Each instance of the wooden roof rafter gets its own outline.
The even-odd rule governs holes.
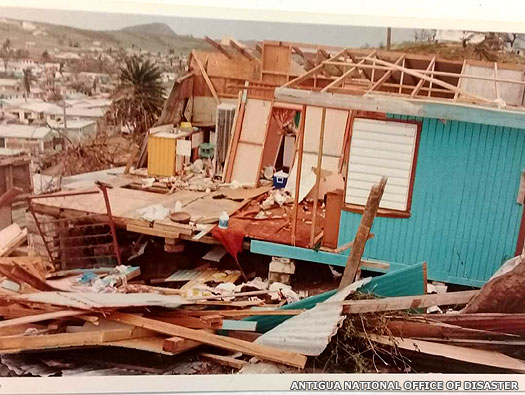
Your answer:
[[[521,71],[523,69],[511,64],[498,64],[468,60],[462,62],[444,59],[434,56],[389,51],[357,49],[345,49],[318,64],[304,74],[290,81],[280,87],[287,88],[292,87],[323,92],[375,95],[397,95],[417,99],[425,97],[446,101],[459,101],[500,107],[525,107],[525,100],[517,104],[503,102],[500,98],[508,96],[509,85],[514,84],[515,90],[522,86],[525,93],[525,67],[521,76],[510,73],[502,74],[501,70]],[[464,84],[465,80],[486,81],[490,86],[490,94],[481,94],[474,87],[480,85]],[[335,73],[336,67],[342,68],[345,72],[337,77],[326,72]],[[326,58],[327,51],[317,50],[317,58]],[[307,81],[313,79],[323,80],[322,84],[314,82],[313,86]],[[480,71],[480,67],[488,70],[490,74]]]
[[[352,67],[335,80],[333,81],[322,89],[321,92],[325,92],[332,88],[338,87],[339,86],[356,70],[367,60],[372,59],[367,57],[367,58],[361,60],[353,65]],[[374,50],[367,56],[375,56],[376,52],[378,51]],[[322,63],[325,64],[325,62]]]
[[[378,80],[368,89],[366,93],[376,90],[391,77],[394,72],[394,70],[392,69],[385,72],[382,77]],[[401,57],[396,60],[394,64],[398,65],[405,60],[406,54],[402,54]]]
[[[233,39],[230,39],[229,42],[231,47],[238,51],[240,54],[249,60],[257,60],[242,44],[237,41]]]
[[[415,97],[419,92],[425,82],[425,80],[421,79],[419,81],[413,90],[410,95],[411,98]],[[434,56],[429,63],[429,64],[426,69],[426,71],[433,70],[433,69],[435,65],[436,57]],[[433,81],[430,81],[430,83],[431,85]],[[432,78],[434,78],[433,75]]]
[[[205,41],[216,49],[224,55],[229,59],[231,59],[233,58],[231,54],[219,43],[207,36],[205,36]]]
[[[319,72],[323,69],[323,68],[326,61],[319,64],[304,74],[293,79],[284,84],[283,87],[290,87],[305,81],[309,79],[314,77]],[[346,51],[346,49],[343,49],[329,59],[330,61],[334,61],[340,58]]]

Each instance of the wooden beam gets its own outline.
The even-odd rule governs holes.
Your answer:
[[[240,369],[245,366],[249,362],[231,357],[207,353],[200,353],[199,355],[203,360],[219,364],[236,369]]]
[[[317,53],[322,55],[325,61],[326,60],[330,59],[330,57],[329,53],[325,50],[321,48],[318,48]],[[344,73],[344,69],[340,66],[335,66],[340,73],[342,74]]]
[[[0,274],[20,284],[26,283],[37,290],[44,291],[51,291],[56,290],[44,281],[32,274],[16,263],[17,262],[12,261],[12,265],[0,264]]]
[[[243,56],[250,60],[256,60],[256,58],[252,55],[249,52],[249,51],[244,48],[240,43],[233,39],[230,39],[230,45],[235,49]]]
[[[197,341],[186,339],[179,337],[172,337],[163,340],[163,344],[162,349],[165,351],[175,354],[177,354],[194,349],[203,344]]]
[[[439,294],[432,294],[411,296],[393,297],[377,299],[346,301],[342,302],[344,307],[343,310],[345,314],[357,314],[362,313],[377,312],[423,308],[439,305],[458,305],[468,303],[473,297],[479,293],[478,289],[471,291],[464,291]]]
[[[321,121],[321,125],[318,149],[316,181],[314,188],[313,197],[313,201],[312,220],[310,236],[310,243],[309,241],[310,248],[314,248],[315,230],[318,202],[319,187],[321,178],[322,166],[323,151],[326,116],[326,109],[324,106],[322,109]]]
[[[125,328],[121,329],[115,329],[96,331],[85,331],[73,333],[64,333],[48,335],[22,336],[12,336],[0,337],[0,350],[4,351],[7,350],[31,350],[55,348],[84,346],[91,345],[100,345],[105,342],[121,340],[140,337],[151,336],[151,331],[138,328]]]
[[[368,59],[366,58],[361,60],[353,67],[352,67],[335,80],[333,81],[328,85],[321,89],[321,92],[326,92],[331,88],[339,86],[350,74],[358,68],[358,66],[364,64]],[[377,51],[373,50],[368,56],[373,56],[375,55]]]
[[[304,53],[300,48],[296,47],[292,47],[292,51],[301,56],[305,62],[306,64],[310,64],[313,68],[314,67],[316,66],[311,60],[306,57]]]
[[[203,331],[190,329],[130,314],[115,312],[107,317],[111,320],[116,321],[166,334],[172,336],[176,336],[229,350],[243,353],[274,362],[280,363],[300,368],[304,368],[306,361],[306,356],[299,354],[274,348],[239,340],[213,334]]]
[[[420,80],[417,84],[413,90],[410,95],[411,98],[415,97],[423,85],[425,81],[426,80],[421,79]],[[426,71],[427,71],[431,70],[434,66],[436,57],[434,56],[431,60],[429,64],[426,69]],[[432,82],[433,81],[429,82],[432,83]]]
[[[405,339],[398,337],[391,337],[372,334],[366,336],[371,340],[386,345],[394,346],[398,348],[418,353],[447,358],[464,362],[505,369],[517,372],[525,373],[525,362],[498,352],[475,349],[450,345],[446,344],[412,339]]]
[[[404,71],[401,71],[401,74],[399,88],[399,94],[402,94],[402,91],[404,79]],[[406,66],[406,56],[403,60],[402,65],[403,68],[407,67]]]
[[[373,222],[380,204],[381,199],[386,185],[387,179],[386,177],[382,177],[378,184],[372,186],[365,207],[354,241],[339,287],[339,289],[342,289],[354,282],[354,280],[359,269],[362,255],[364,251],[365,245],[368,239]]]
[[[377,89],[393,74],[394,70],[389,70],[385,72],[385,73],[379,80],[374,83],[370,89],[368,89],[366,93],[368,93]],[[396,64],[396,65],[405,60],[405,54],[404,54],[399,58],[398,58],[394,64]]]
[[[382,95],[371,95],[359,96],[337,93],[324,93],[304,90],[300,89],[276,88],[275,95],[275,101],[297,104],[301,104],[338,109],[382,112],[432,118],[470,122],[474,119],[479,123],[485,123],[490,125],[517,128],[522,128],[525,121],[525,111],[505,109],[499,109],[486,105],[466,103],[454,104],[452,99],[432,98],[433,99],[423,98],[411,99],[406,97]]]
[[[460,87],[461,85],[463,73],[465,72],[465,68],[467,63],[467,59],[464,59],[458,80],[457,86]],[[456,102],[459,97],[459,91],[456,91],[454,95],[454,102]]]
[[[308,79],[314,75],[324,67],[323,62],[310,70],[304,74],[291,80],[282,86],[283,87],[289,87],[302,82]],[[331,58],[329,59],[333,61],[337,59],[345,53],[346,51],[347,50],[343,49]]]
[[[414,319],[408,318],[388,319],[387,326],[392,335],[407,338],[436,338],[442,340],[446,338],[466,339],[503,340],[515,340],[520,338],[519,336],[507,333],[461,327],[461,326],[432,321],[432,319],[422,320],[417,315]]]
[[[192,56],[196,63],[209,89],[217,104],[221,104],[221,103],[215,88],[208,75],[202,63],[196,54],[195,50],[192,50]]]
[[[163,350],[163,346],[164,338],[160,336],[147,336],[149,337],[144,337],[112,341],[101,344],[103,346],[119,347],[138,350],[150,352],[167,355],[174,355],[171,353]]]
[[[21,325],[43,321],[62,318],[72,317],[86,314],[86,312],[84,311],[64,310],[66,311],[59,311],[37,314],[26,316],[0,321],[0,328]]]
[[[496,97],[499,101],[500,97],[500,93],[497,78],[498,80],[498,67],[497,62],[494,62],[494,75],[495,93]]]
[[[177,310],[173,312],[161,314],[157,314],[157,316],[183,316],[185,315],[202,317],[203,316],[213,315],[217,315],[225,317],[237,317],[260,316],[260,315],[267,316],[290,316],[297,315],[302,313],[307,310],[302,309],[284,310],[188,310]]]
[[[296,168],[296,174],[295,185],[294,198],[292,210],[291,239],[291,243],[294,247],[296,243],[297,222],[299,201],[300,183],[302,168],[303,151],[304,141],[305,122],[306,114],[306,106],[303,107],[301,114],[300,124],[298,134],[296,141],[296,148],[297,146],[295,158],[297,159],[295,164]]]
[[[224,55],[228,58],[231,59],[233,58],[231,54],[227,52],[223,46],[219,43],[216,42],[216,41],[205,35],[205,41],[208,43]]]

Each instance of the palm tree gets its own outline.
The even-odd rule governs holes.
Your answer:
[[[158,67],[148,60],[141,61],[138,57],[124,57],[124,61],[125,65],[120,68],[120,81],[113,95],[113,112],[116,119],[120,121],[130,129],[138,140],[154,124],[161,112],[164,100],[164,90],[160,78],[161,72]]]

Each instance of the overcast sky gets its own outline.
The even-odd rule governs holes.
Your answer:
[[[244,21],[230,21],[207,19],[185,18],[166,16],[99,13],[76,11],[48,10],[0,7],[0,16],[2,17],[66,25],[85,29],[100,30],[115,30],[128,26],[156,22],[165,23],[171,27],[175,33],[200,37],[207,35],[213,38],[220,38],[224,36],[232,36],[241,40],[270,40],[295,41],[351,47],[358,47],[368,44],[373,46],[386,41],[386,28],[327,25],[291,24],[279,23]],[[412,40],[412,29],[392,29],[392,41],[397,42]]]

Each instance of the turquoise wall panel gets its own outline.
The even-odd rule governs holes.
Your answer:
[[[521,171],[525,166],[525,130],[455,121],[443,121],[435,119],[424,119],[421,135],[410,218],[376,218],[372,230],[376,237],[368,241],[364,254],[364,258],[412,264],[423,261],[427,261],[429,279],[468,285],[481,286],[506,260],[514,255],[523,207],[516,203]],[[339,239],[340,245],[353,239],[361,217],[358,213],[342,212]],[[410,117],[391,115],[394,119],[415,119]]]

